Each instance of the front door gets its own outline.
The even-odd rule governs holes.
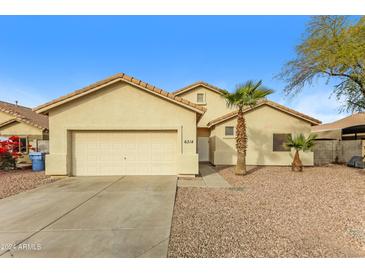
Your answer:
[[[208,162],[209,160],[209,137],[198,137],[198,149],[199,161],[202,162]]]

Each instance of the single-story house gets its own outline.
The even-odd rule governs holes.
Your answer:
[[[358,140],[365,139],[365,112],[358,112],[360,113],[355,113],[342,119],[329,123],[318,125],[312,127],[312,132],[317,134],[317,140]]]
[[[29,145],[37,151],[40,150],[44,151],[47,150],[47,145],[45,141],[48,140],[48,116],[36,113],[30,108],[6,102],[0,101],[0,138],[5,139],[12,136],[19,136],[19,152],[23,153],[19,160],[21,162],[30,162],[28,155],[29,153]]]
[[[48,115],[50,127],[50,153],[46,158],[46,173],[50,175],[69,175],[76,176],[99,175],[195,175],[199,173],[199,161],[208,161],[215,165],[230,165],[235,164],[236,155],[234,145],[235,140],[236,112],[227,106],[220,89],[203,82],[196,83],[172,93],[167,92],[127,75],[120,73],[35,108],[36,113]],[[270,101],[264,100],[255,107],[246,110],[248,141],[247,164],[252,165],[290,165],[293,153],[282,146],[288,134],[304,133],[309,134],[313,125],[318,125],[320,121]],[[307,165],[313,165],[313,152],[302,153],[302,161]]]

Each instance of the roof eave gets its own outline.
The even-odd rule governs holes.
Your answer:
[[[343,129],[341,128],[326,129],[313,129],[312,127],[312,132],[315,133],[330,131],[338,131]]]
[[[62,99],[58,101],[52,101],[48,103],[44,104],[33,109],[36,112],[40,114],[46,114],[52,109],[74,100],[81,97],[89,94],[105,87],[112,84],[119,82],[123,82],[131,85],[140,89],[142,89],[154,95],[158,96],[171,102],[179,105],[183,107],[191,110],[200,114],[204,114],[206,110],[205,108],[199,109],[189,105],[183,102],[170,97],[169,95],[165,96],[160,93],[156,92],[152,92],[152,91],[146,88],[131,81],[128,81],[122,78],[118,77],[100,85],[83,92],[81,92],[70,97]]]
[[[288,110],[286,110],[286,107],[284,108],[278,106],[278,104],[267,100],[264,101],[256,105],[255,107],[248,109],[245,110],[244,113],[255,110],[256,109],[261,106],[266,105],[276,109],[285,113],[289,115],[305,121],[309,123],[313,126],[320,125],[322,122],[318,120],[313,118],[313,119],[308,118],[292,112]],[[226,114],[227,117],[221,118],[223,119],[217,118],[208,123],[209,128],[233,118],[238,114],[236,110],[229,115]]]
[[[13,123],[18,122],[19,124],[20,120],[19,122],[16,118],[14,119],[12,119],[4,122],[0,124],[0,128],[7,126]]]
[[[48,129],[36,123],[30,121],[25,117],[13,111],[8,110],[3,108],[0,108],[0,111],[4,111],[3,112],[13,116],[14,117],[16,117],[11,121],[14,122],[16,121],[31,125],[32,126],[42,130]],[[6,125],[1,124],[4,126]]]
[[[45,128],[37,124],[24,119],[16,118],[17,119],[13,119],[5,122],[1,124],[0,123],[0,128],[11,125],[11,124],[16,122],[18,123],[22,123],[32,126],[41,130],[48,130],[48,128]]]
[[[227,116],[222,119],[218,120],[220,118],[218,118],[214,120],[213,120],[207,124],[208,128],[210,128],[216,125],[231,119],[238,115],[237,111],[235,111],[230,114],[231,115],[225,115]]]
[[[77,94],[73,95],[73,96],[56,101],[57,99],[44,104],[37,107],[32,110],[36,112],[36,113],[43,114],[48,114],[49,110],[81,97],[89,94],[104,87],[120,81],[122,79],[117,78],[117,79],[112,80],[109,82],[90,89],[90,90]]]

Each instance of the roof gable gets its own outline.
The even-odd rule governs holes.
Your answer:
[[[1,111],[10,115],[14,117],[13,121],[14,120],[28,124],[43,130],[48,129],[48,117],[44,115],[36,113],[30,108],[1,101],[0,102],[0,111]]]
[[[207,83],[202,81],[198,81],[181,89],[175,91],[175,92],[172,93],[177,96],[190,91],[194,89],[195,88],[199,87],[203,87],[207,88],[207,89],[217,93],[221,95],[222,93],[223,95],[223,91],[222,89]]]
[[[2,128],[12,124],[13,123],[19,123],[19,121],[15,118],[13,119],[11,119],[4,122],[0,124],[0,128]]]
[[[180,106],[194,111],[200,114],[204,113],[206,109],[191,102],[182,98],[176,96],[163,90],[130,76],[123,73],[119,73],[112,76],[80,89],[39,106],[34,109],[37,113],[47,113],[51,109],[62,105],[66,103],[86,95],[97,91],[104,87],[111,85],[117,82],[121,81],[139,88],[145,91],[153,94],[171,102],[180,105]]]
[[[269,100],[265,99],[258,103],[256,106],[252,107],[247,107],[244,109],[244,113],[246,113],[254,110],[262,106],[266,105],[283,112],[287,114],[308,122],[312,125],[317,125],[321,123],[321,121],[309,116],[289,108]],[[239,111],[234,111],[217,118],[213,120],[208,123],[208,127],[211,127],[233,118],[237,116],[238,112]]]

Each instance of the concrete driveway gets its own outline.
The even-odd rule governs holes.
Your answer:
[[[166,257],[173,209],[176,190],[176,176],[120,176],[118,177],[77,177],[64,179],[52,184],[41,187],[31,191],[0,200],[0,256],[6,257]]]

